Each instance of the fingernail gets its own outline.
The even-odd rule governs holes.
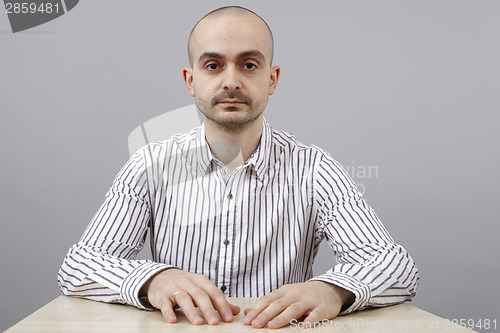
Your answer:
[[[271,326],[275,326],[275,327],[279,326],[279,322],[276,320],[274,319],[272,320],[269,322],[268,323],[269,328]]]
[[[264,326],[263,320],[259,318],[257,318],[253,320],[252,323],[253,326],[257,326],[260,327]]]
[[[214,315],[212,316],[210,316],[209,320],[209,324],[213,325],[217,325],[218,323],[218,318],[219,320],[218,316]]]
[[[225,321],[231,321],[233,318],[233,314],[229,312],[224,314],[223,313],[223,317]]]
[[[250,325],[251,323],[251,319],[249,317],[245,317],[243,320],[243,323],[246,325]]]

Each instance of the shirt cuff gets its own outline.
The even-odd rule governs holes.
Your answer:
[[[343,288],[351,292],[355,295],[355,299],[353,303],[345,310],[340,312],[339,315],[343,315],[348,314],[354,311],[361,310],[365,308],[371,298],[371,292],[368,286],[365,284],[348,275],[342,273],[334,272],[331,273],[327,272],[327,273],[314,277],[307,281],[321,281],[333,284]]]
[[[152,310],[155,308],[148,303],[150,302],[146,302],[140,299],[139,294],[140,290],[145,283],[153,276],[163,270],[171,268],[175,268],[175,266],[164,264],[157,263],[153,262],[148,262],[134,269],[124,280],[120,291],[120,295],[123,300],[129,304],[133,305],[141,309],[148,310]]]

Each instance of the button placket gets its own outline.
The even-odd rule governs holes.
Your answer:
[[[231,185],[234,184],[234,177],[230,176],[227,180],[222,176],[225,185],[221,204],[220,237],[220,247],[218,277],[219,289],[224,292],[229,289],[229,287],[231,276],[232,251],[230,238],[233,231],[232,219],[234,214],[234,197]]]
[[[221,223],[221,242],[219,276],[220,289],[223,291],[230,292],[230,287],[232,270],[233,242],[234,225],[236,216],[238,210],[237,203],[237,196],[238,190],[236,187],[239,183],[243,173],[239,170],[235,170],[226,183],[226,188],[222,206],[224,214]]]

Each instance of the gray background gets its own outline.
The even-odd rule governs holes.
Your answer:
[[[128,158],[127,136],[137,125],[166,111],[194,103],[182,81],[181,68],[187,64],[186,41],[192,25],[208,11],[225,4],[245,5],[264,16],[273,30],[276,41],[275,64],[282,66],[281,82],[265,113],[272,126],[294,133],[301,142],[317,144],[333,154],[345,167],[376,167],[378,174],[353,177],[366,188],[365,196],[397,242],[405,246],[416,261],[422,278],[414,305],[446,318],[497,319],[499,312],[498,216],[500,92],[500,0],[400,1],[228,1],[86,0],[58,19],[23,33],[11,34],[6,14],[0,13],[0,110],[1,114],[0,233],[1,278],[0,329],[4,330],[60,294],[55,275],[69,247],[77,241],[100,204],[115,175]],[[325,269],[331,262],[324,249],[315,266],[315,273]]]

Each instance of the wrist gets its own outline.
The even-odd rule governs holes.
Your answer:
[[[139,298],[147,298],[148,293],[149,289],[149,287],[152,281],[155,276],[152,276],[151,278],[144,283],[139,292]]]
[[[306,283],[319,283],[325,285],[326,285],[333,291],[333,295],[332,297],[336,298],[341,305],[341,312],[348,308],[354,303],[355,299],[355,295],[350,291],[335,284],[319,280],[315,280],[313,281],[309,281]]]
[[[152,283],[154,279],[158,277],[158,275],[159,275],[167,270],[172,269],[176,269],[172,267],[173,268],[168,268],[161,270],[157,272],[153,275],[144,283],[139,292],[139,297],[142,298],[147,298],[148,296],[149,290]]]
[[[350,307],[354,302],[355,300],[355,295],[350,291],[337,285],[332,285],[336,291],[336,292],[340,299],[342,306],[341,311],[343,311]]]

